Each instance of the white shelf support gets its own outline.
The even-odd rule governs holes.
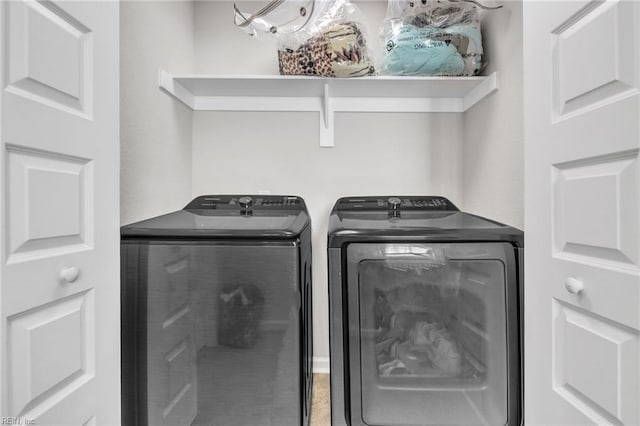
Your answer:
[[[349,79],[302,76],[261,75],[255,76],[191,74],[186,75],[172,75],[160,68],[158,80],[159,88],[195,111],[252,111],[317,112],[319,117],[319,143],[321,147],[334,147],[334,113],[339,112],[415,112],[419,113],[438,112],[464,112],[498,89],[498,76],[496,71],[488,76],[474,77],[404,77],[386,76],[362,77]]]
[[[319,125],[319,138],[321,147],[334,147],[334,137],[333,126],[334,118],[333,116],[334,112],[332,106],[332,101],[330,94],[329,83],[324,82],[324,91],[323,114],[321,112],[321,117]]]
[[[186,89],[174,79],[172,75],[159,68],[159,86],[161,90],[177,99],[195,111],[195,97],[193,93]]]
[[[499,73],[495,72],[486,77],[487,78],[467,93],[463,98],[463,110],[466,111],[477,103],[485,97],[494,92],[498,90],[498,74]]]

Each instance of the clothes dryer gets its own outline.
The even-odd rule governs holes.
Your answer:
[[[519,425],[522,421],[522,324],[521,320],[523,232],[491,220],[461,212],[446,198],[427,196],[344,197],[336,202],[331,215],[328,233],[330,320],[330,357],[332,422],[333,426],[456,425]]]
[[[260,426],[307,425],[309,420],[312,379],[311,247],[311,225],[304,201],[297,196],[271,196],[208,195],[195,198],[182,210],[122,227],[121,231],[122,309],[122,416],[124,425],[191,425]]]

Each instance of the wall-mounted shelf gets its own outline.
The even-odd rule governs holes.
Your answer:
[[[333,147],[333,116],[335,112],[463,112],[498,88],[498,78],[495,72],[488,76],[474,77],[405,77],[383,76],[353,78],[349,79],[270,75],[250,76],[193,74],[172,75],[160,69],[159,74],[159,87],[196,111],[311,111],[320,113],[320,146]]]

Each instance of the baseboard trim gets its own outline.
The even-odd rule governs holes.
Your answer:
[[[320,374],[329,374],[330,372],[330,365],[329,358],[327,357],[313,357],[313,373]]]

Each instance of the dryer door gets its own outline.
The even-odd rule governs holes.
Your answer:
[[[125,425],[184,426],[190,425],[261,426],[299,425],[302,421],[302,346],[301,288],[299,266],[300,250],[296,243],[283,241],[126,241],[122,244],[123,288],[123,408]]]
[[[347,303],[349,331],[348,349],[350,384],[351,425],[503,425],[519,423],[519,354],[517,300],[517,279],[513,246],[504,243],[430,244],[350,244],[347,250]]]

